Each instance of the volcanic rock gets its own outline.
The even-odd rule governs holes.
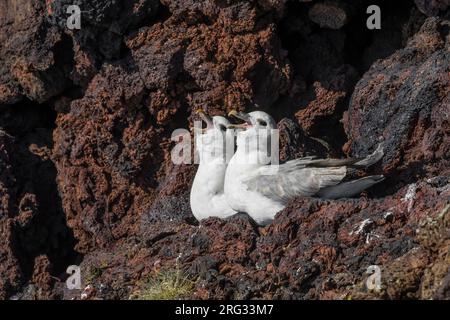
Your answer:
[[[447,75],[450,69],[449,42],[449,22],[430,17],[424,24],[419,32],[409,41],[407,46],[386,59],[376,62],[357,84],[351,100],[350,107],[344,118],[346,131],[349,137],[346,149],[356,155],[365,155],[381,141],[387,142],[382,165],[385,172],[389,174],[400,171],[415,172],[421,175],[432,176],[449,167],[450,151],[448,111],[450,107],[450,79]]]

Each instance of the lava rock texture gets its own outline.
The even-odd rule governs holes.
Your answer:
[[[125,299],[139,297],[148,282],[173,269],[194,281],[188,299],[450,299],[450,4],[448,0],[355,1],[287,0],[134,0],[128,1],[106,0],[8,0],[0,2],[0,299]],[[386,175],[387,179],[358,198],[329,201],[312,198],[293,199],[268,227],[258,228],[243,214],[224,220],[213,218],[197,223],[189,210],[189,191],[197,166],[171,163],[172,133],[177,128],[192,128],[197,107],[221,116],[234,108],[241,110],[265,109],[277,119],[280,130],[282,161],[301,156],[366,156],[384,140],[386,155],[371,171]],[[84,292],[65,288],[67,266],[80,265]],[[382,30],[366,29],[366,8],[377,3],[382,11]],[[383,279],[379,290],[368,290],[366,283],[368,266],[379,265]],[[66,28],[68,5],[81,7],[81,30]]]

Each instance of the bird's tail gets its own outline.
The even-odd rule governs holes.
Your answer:
[[[363,159],[353,164],[353,167],[359,168],[361,167],[366,168],[376,163],[381,160],[384,155],[384,142],[383,142],[379,144],[377,148],[374,152]]]
[[[374,175],[361,178],[360,179],[346,182],[333,186],[327,187],[319,191],[317,194],[318,197],[329,199],[346,198],[354,196],[360,193],[364,190],[384,180],[384,175]]]
[[[294,162],[307,167],[333,167],[346,166],[349,168],[357,169],[361,169],[366,168],[376,163],[381,160],[384,155],[384,143],[380,143],[377,148],[373,153],[369,155],[364,158],[357,158],[335,159],[330,158],[326,159],[320,159],[304,158],[292,161]]]

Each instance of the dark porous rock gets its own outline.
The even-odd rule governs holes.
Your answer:
[[[67,11],[69,6],[77,5],[81,11],[81,23],[84,28],[90,27],[106,29],[109,31],[123,34],[127,30],[137,26],[146,18],[154,16],[157,12],[159,2],[154,0],[146,0],[142,1],[132,0],[125,3],[121,4],[119,0],[102,0],[98,1],[76,0],[63,0],[57,1],[51,0],[47,0],[47,20],[58,25],[62,28],[66,28],[68,15]]]
[[[418,32],[408,43],[405,49],[399,50],[387,59],[376,62],[357,85],[353,94],[350,107],[344,119],[346,131],[349,137],[346,150],[357,156],[365,156],[381,141],[385,141],[385,155],[382,161],[383,169],[387,174],[404,171],[413,171],[421,175],[433,175],[449,167],[450,141],[448,111],[450,104],[450,81],[448,74],[450,67],[450,55],[449,51],[450,39],[448,34],[449,22],[430,17]]]
[[[449,14],[450,8],[450,1],[448,0],[415,0],[415,3],[420,10],[420,11],[429,16],[437,16],[441,14],[446,14],[448,19],[450,12]]]
[[[179,30],[179,39],[172,39],[173,34],[165,34],[159,29],[157,25],[148,32],[156,31],[152,35],[153,41],[148,44],[138,48],[134,48],[133,53],[133,57],[139,69],[140,76],[143,80],[147,89],[161,89],[166,90],[173,85],[176,78],[182,71],[184,53],[187,45],[183,38],[183,32],[186,30]]]
[[[301,198],[292,201],[275,219],[271,225],[256,230],[248,219],[236,218],[225,221],[215,218],[203,220],[198,227],[181,223],[174,224],[171,233],[154,239],[151,244],[140,243],[139,239],[118,242],[111,248],[96,251],[86,255],[83,261],[83,274],[91,274],[88,281],[96,288],[105,287],[107,292],[97,297],[126,297],[132,293],[133,284],[140,279],[157,279],[157,275],[165,270],[183,270],[185,276],[194,281],[195,285],[190,297],[197,299],[360,299],[389,298],[393,299],[447,297],[448,257],[448,217],[450,190],[448,185],[437,187],[426,181],[402,188],[394,195],[379,199],[346,199],[335,201],[324,201],[319,199]],[[383,285],[380,292],[372,292],[365,289],[366,271],[370,265],[379,265],[383,273]],[[153,228],[161,228],[162,224],[155,223]]]
[[[327,80],[317,81],[311,86],[301,100],[302,109],[295,114],[304,131],[309,135],[315,137],[320,137],[329,141],[337,140],[339,136],[336,135],[337,130],[344,111],[347,107],[350,96],[358,77],[358,73],[355,68],[350,65],[342,65],[342,66],[331,70],[327,70],[326,77]]]
[[[123,39],[125,35],[139,27],[144,23],[152,22],[159,10],[159,0],[133,0],[129,1],[107,0],[96,1],[80,0],[66,0],[60,1],[48,0],[46,19],[52,25],[57,27],[72,38],[73,63],[74,67],[70,75],[71,80],[76,84],[86,89],[90,81],[100,70],[103,62],[115,60],[120,58],[124,49]],[[81,11],[80,29],[69,30],[67,26],[67,19],[71,15],[67,13],[68,6],[77,5]]]
[[[226,32],[228,23],[237,23],[238,17],[233,14],[229,16],[226,11],[233,7],[236,13],[250,8],[243,3],[236,6],[232,5],[221,7],[214,25],[191,26],[184,16],[173,16],[164,21],[140,29],[124,38],[129,53],[124,58],[113,63],[105,63],[100,70],[92,79],[81,97],[71,102],[70,110],[58,115],[54,138],[53,158],[58,170],[58,181],[63,205],[69,224],[79,240],[76,248],[83,253],[95,247],[106,247],[113,241],[129,235],[142,232],[142,221],[148,221],[148,213],[159,212],[193,223],[188,211],[187,196],[195,167],[179,168],[171,164],[170,151],[173,144],[170,139],[173,129],[189,127],[188,118],[192,111],[206,104],[224,113],[228,107],[249,104],[249,98],[263,106],[272,104],[280,94],[289,88],[290,77],[288,60],[279,53],[279,42],[270,20],[263,20],[257,29],[250,19],[238,35],[231,35]],[[179,2],[168,5],[173,10],[184,3]],[[185,198],[175,199],[183,194]]]
[[[45,3],[37,0],[21,1],[3,1],[0,5],[0,59],[0,104],[12,104],[26,97],[41,103],[63,91],[69,84],[68,77],[72,68],[70,52],[67,56],[64,51],[69,46],[71,41],[60,32],[57,27],[46,24]]]
[[[22,271],[20,266],[20,262],[14,250],[14,220],[9,217],[13,214],[13,203],[15,199],[15,191],[16,179],[13,172],[11,160],[11,155],[14,151],[14,138],[0,129],[0,225],[2,236],[0,240],[0,255],[2,262],[0,265],[0,271],[7,277],[0,277],[0,298],[5,299],[16,290],[18,290],[22,280]]]
[[[217,274],[217,263],[216,259],[210,256],[201,256],[193,262],[187,272],[187,275],[192,278],[197,277],[201,279],[205,279],[211,281]]]
[[[98,0],[12,0],[0,2],[0,299],[144,299],[149,286],[183,285],[189,291],[173,298],[211,299],[450,299],[449,220],[450,207],[449,42],[448,1],[380,1],[382,12],[382,30],[366,29],[368,1],[256,0]],[[197,222],[190,209],[189,196],[197,165],[174,163],[171,153],[177,141],[171,137],[176,129],[192,130],[198,107],[213,115],[225,115],[231,110],[267,110],[279,123],[281,161],[307,156],[332,157],[367,156],[384,140],[385,157],[366,174],[385,174],[386,180],[354,198],[331,200],[299,197],[290,201],[268,226],[259,226],[244,212],[222,220],[214,217]],[[369,266],[378,266],[382,273],[382,287],[370,291],[366,284]],[[81,10],[81,30],[67,28],[68,5],[78,5]],[[81,289],[67,289],[67,266],[80,266]]]
[[[309,17],[312,21],[316,23],[322,27],[333,29],[339,29],[345,25],[349,19],[347,10],[346,9],[342,2],[334,1],[324,1],[326,2],[317,3],[313,5],[309,12]]]
[[[162,130],[153,127],[147,111],[141,105],[144,98],[144,84],[136,71],[129,71],[130,65],[129,59],[113,65],[106,65],[102,72],[93,79],[83,99],[72,102],[70,113],[59,115],[57,122],[58,126],[54,133],[55,142],[53,159],[58,169],[58,180],[63,205],[69,224],[79,239],[79,251],[93,245],[106,245],[112,239],[128,233],[133,226],[133,221],[138,221],[138,214],[129,214],[139,207],[146,208],[152,195],[144,190],[153,186],[156,174],[155,165],[163,161],[163,150],[156,145]]]
[[[71,231],[67,227],[64,214],[61,209],[55,181],[56,171],[53,164],[49,159],[49,131],[43,128],[23,135],[18,139],[0,129],[0,227],[2,235],[0,242],[0,255],[2,262],[0,266],[0,271],[8,276],[0,278],[0,298],[5,299],[15,293],[24,290],[23,285],[30,282],[35,284],[35,299],[57,298],[58,294],[53,290],[55,282],[53,277],[59,274],[66,267],[62,261],[70,262],[77,256],[73,249],[75,240]]]
[[[320,140],[315,140],[307,136],[300,126],[292,120],[284,117],[278,124],[280,143],[279,147],[280,151],[280,160],[281,162],[301,157],[310,156],[314,155],[315,156],[323,157],[327,155],[327,145],[323,142],[318,141]]]

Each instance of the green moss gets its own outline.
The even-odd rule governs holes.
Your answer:
[[[143,288],[133,294],[132,299],[141,300],[174,300],[187,297],[194,291],[195,281],[189,280],[180,269],[176,268],[176,269],[162,271],[154,277],[150,278]]]
[[[85,281],[87,283],[92,283],[94,280],[102,275],[103,271],[104,268],[100,267],[99,267],[92,266],[89,271],[89,273],[86,278]]]

